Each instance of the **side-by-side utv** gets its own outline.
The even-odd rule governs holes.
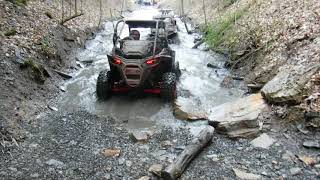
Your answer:
[[[153,19],[157,20],[161,20],[161,21],[165,22],[166,27],[165,28],[167,35],[168,39],[170,39],[174,38],[177,34],[177,23],[174,17],[174,13],[173,10],[169,9],[162,9],[158,11],[162,14],[153,17]]]
[[[173,101],[176,97],[176,83],[180,73],[179,64],[175,60],[175,53],[168,45],[167,36],[165,32],[165,24],[163,21],[155,20],[122,20],[116,23],[113,39],[114,47],[110,56],[108,54],[108,59],[110,70],[105,70],[100,73],[97,80],[97,95],[99,99],[108,99],[112,94],[133,92],[157,94],[166,101]],[[124,26],[128,27],[129,33],[129,37],[120,38],[119,28],[122,32]],[[144,29],[149,29],[150,31],[146,36],[144,40],[140,40],[140,34],[139,30],[145,32]],[[121,23],[123,26],[119,27]]]

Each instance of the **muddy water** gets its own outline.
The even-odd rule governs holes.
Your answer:
[[[81,61],[93,60],[93,63],[84,68],[75,74],[73,78],[65,84],[66,92],[60,103],[59,109],[66,111],[72,111],[76,109],[83,108],[91,112],[100,116],[112,116],[121,122],[126,123],[129,130],[156,129],[158,124],[165,124],[176,127],[183,126],[189,126],[195,134],[205,122],[198,122],[190,123],[179,120],[174,117],[172,113],[171,105],[163,103],[159,97],[150,96],[134,97],[126,95],[122,96],[114,96],[110,99],[104,102],[97,101],[96,94],[96,80],[100,71],[109,68],[106,54],[110,53],[112,46],[112,41],[113,25],[111,21],[104,24],[104,29],[92,40],[87,41],[85,49],[80,51],[77,58]],[[215,106],[239,97],[243,93],[239,90],[235,89],[224,89],[219,86],[224,76],[228,75],[228,71],[224,69],[216,69],[207,68],[207,63],[211,63],[221,67],[224,62],[224,58],[214,53],[191,49],[193,45],[194,35],[187,34],[181,21],[178,18],[178,24],[180,31],[178,35],[181,42],[179,45],[170,45],[176,52],[176,58],[180,63],[180,67],[182,70],[182,75],[178,87],[178,97],[177,102],[185,110],[192,113],[202,113],[208,115],[210,114],[210,109]],[[133,18],[150,18],[158,12],[154,9],[143,9],[132,12],[129,16]]]

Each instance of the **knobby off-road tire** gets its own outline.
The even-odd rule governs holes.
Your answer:
[[[96,90],[98,99],[101,100],[105,100],[111,97],[112,89],[111,89],[112,87],[111,74],[109,70],[104,70],[100,72],[97,81]]]
[[[176,75],[177,80],[179,80],[181,75],[181,70],[180,69],[179,62],[176,62],[175,65],[175,70],[174,71]]]
[[[167,102],[170,102],[175,100],[176,96],[176,85],[177,77],[175,73],[171,72],[166,72],[168,73],[164,73],[162,77],[162,84],[160,88],[160,95],[163,100]]]

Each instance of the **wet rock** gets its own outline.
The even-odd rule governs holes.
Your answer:
[[[208,62],[207,67],[215,69],[221,69],[219,66],[209,63]]]
[[[66,92],[66,88],[64,86],[60,86],[60,88],[59,88],[62,92]]]
[[[62,162],[54,159],[51,159],[47,161],[44,163],[50,166],[54,166],[58,168],[64,167],[66,165]]]
[[[262,134],[258,137],[250,142],[250,144],[254,146],[255,147],[257,147],[267,149],[275,142],[275,140],[266,134],[264,134],[266,133]]]
[[[248,137],[256,136],[259,132],[259,127],[260,127],[259,123],[258,118],[262,112],[263,112],[267,109],[267,105],[260,94],[255,94],[244,98],[239,99],[233,102],[223,104],[212,109],[211,114],[209,117],[209,124],[215,127],[218,133],[225,134],[233,138],[240,137],[244,138],[250,136]]]
[[[77,61],[76,62],[77,66],[81,68],[85,68],[85,67],[81,62]]]
[[[149,172],[159,177],[161,177],[161,173],[163,169],[163,165],[159,164],[155,164],[151,166],[148,170]]]
[[[40,175],[37,173],[33,173],[35,174],[31,174],[30,177],[33,178],[38,178]]]
[[[312,119],[307,121],[306,126],[306,127],[311,128],[319,128],[320,126],[320,118],[314,118]]]
[[[141,177],[137,180],[150,180],[152,179],[148,176],[144,176],[142,177]]]
[[[58,111],[58,108],[52,106],[48,106],[49,109],[53,111]]]
[[[260,91],[263,87],[263,85],[261,84],[247,84],[247,86],[250,90],[250,92],[256,92]]]
[[[316,141],[305,141],[304,143],[303,141],[303,146],[307,148],[315,148],[320,149],[320,143]]]
[[[135,142],[145,142],[147,141],[149,137],[149,133],[145,131],[134,131],[130,133],[130,138]]]
[[[296,168],[291,168],[290,170],[290,174],[294,176],[297,175],[301,174],[302,172],[301,168],[295,167]]]
[[[123,165],[125,163],[125,159],[124,158],[120,158],[118,161],[118,162],[119,165]]]
[[[227,134],[229,138],[252,138],[256,137],[259,133],[260,132],[259,128],[242,128],[244,129],[235,130],[227,133]]]
[[[103,149],[101,153],[105,156],[108,157],[119,157],[120,155],[121,150],[119,149]]]
[[[127,160],[126,162],[126,166],[129,167],[133,166],[132,165],[132,161]]]
[[[17,168],[11,167],[7,168],[11,171],[16,172],[18,171]]]
[[[207,155],[207,158],[211,159],[213,162],[219,161],[219,156],[216,154],[210,154],[212,155]]]
[[[269,174],[266,172],[264,171],[260,173],[262,174],[260,175],[267,176],[268,178]]]
[[[203,113],[193,114],[193,112],[189,112],[186,110],[185,110],[176,102],[174,105],[173,113],[176,118],[182,120],[196,121],[199,120],[206,120],[209,118]]]
[[[166,149],[172,147],[173,145],[173,143],[172,142],[167,140],[168,141],[165,141],[161,142],[161,147]]]
[[[230,76],[226,76],[221,83],[220,86],[226,88],[235,88],[236,87],[235,80]]]
[[[287,151],[282,155],[282,159],[289,161],[295,161],[297,159],[295,155],[291,152],[289,151]]]
[[[300,124],[300,125],[297,126],[297,128],[300,132],[304,134],[308,134],[309,132],[309,131],[305,129],[305,127]]]
[[[289,68],[282,70],[280,70],[278,74],[261,89],[262,93],[265,98],[271,103],[279,104],[287,103],[296,104],[301,103],[303,99],[306,94],[305,86],[314,74],[320,70],[320,64],[312,64],[310,65],[302,65]]]
[[[253,174],[251,173],[247,173],[235,168],[233,168],[233,170],[235,174],[237,177],[237,178],[245,180],[258,180],[262,178],[260,175]]]
[[[103,178],[108,180],[111,179],[111,175],[108,173],[104,175]]]

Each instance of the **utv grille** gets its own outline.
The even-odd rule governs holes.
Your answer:
[[[127,66],[124,71],[128,85],[134,87],[138,85],[139,85],[141,77],[142,71],[139,66]]]

